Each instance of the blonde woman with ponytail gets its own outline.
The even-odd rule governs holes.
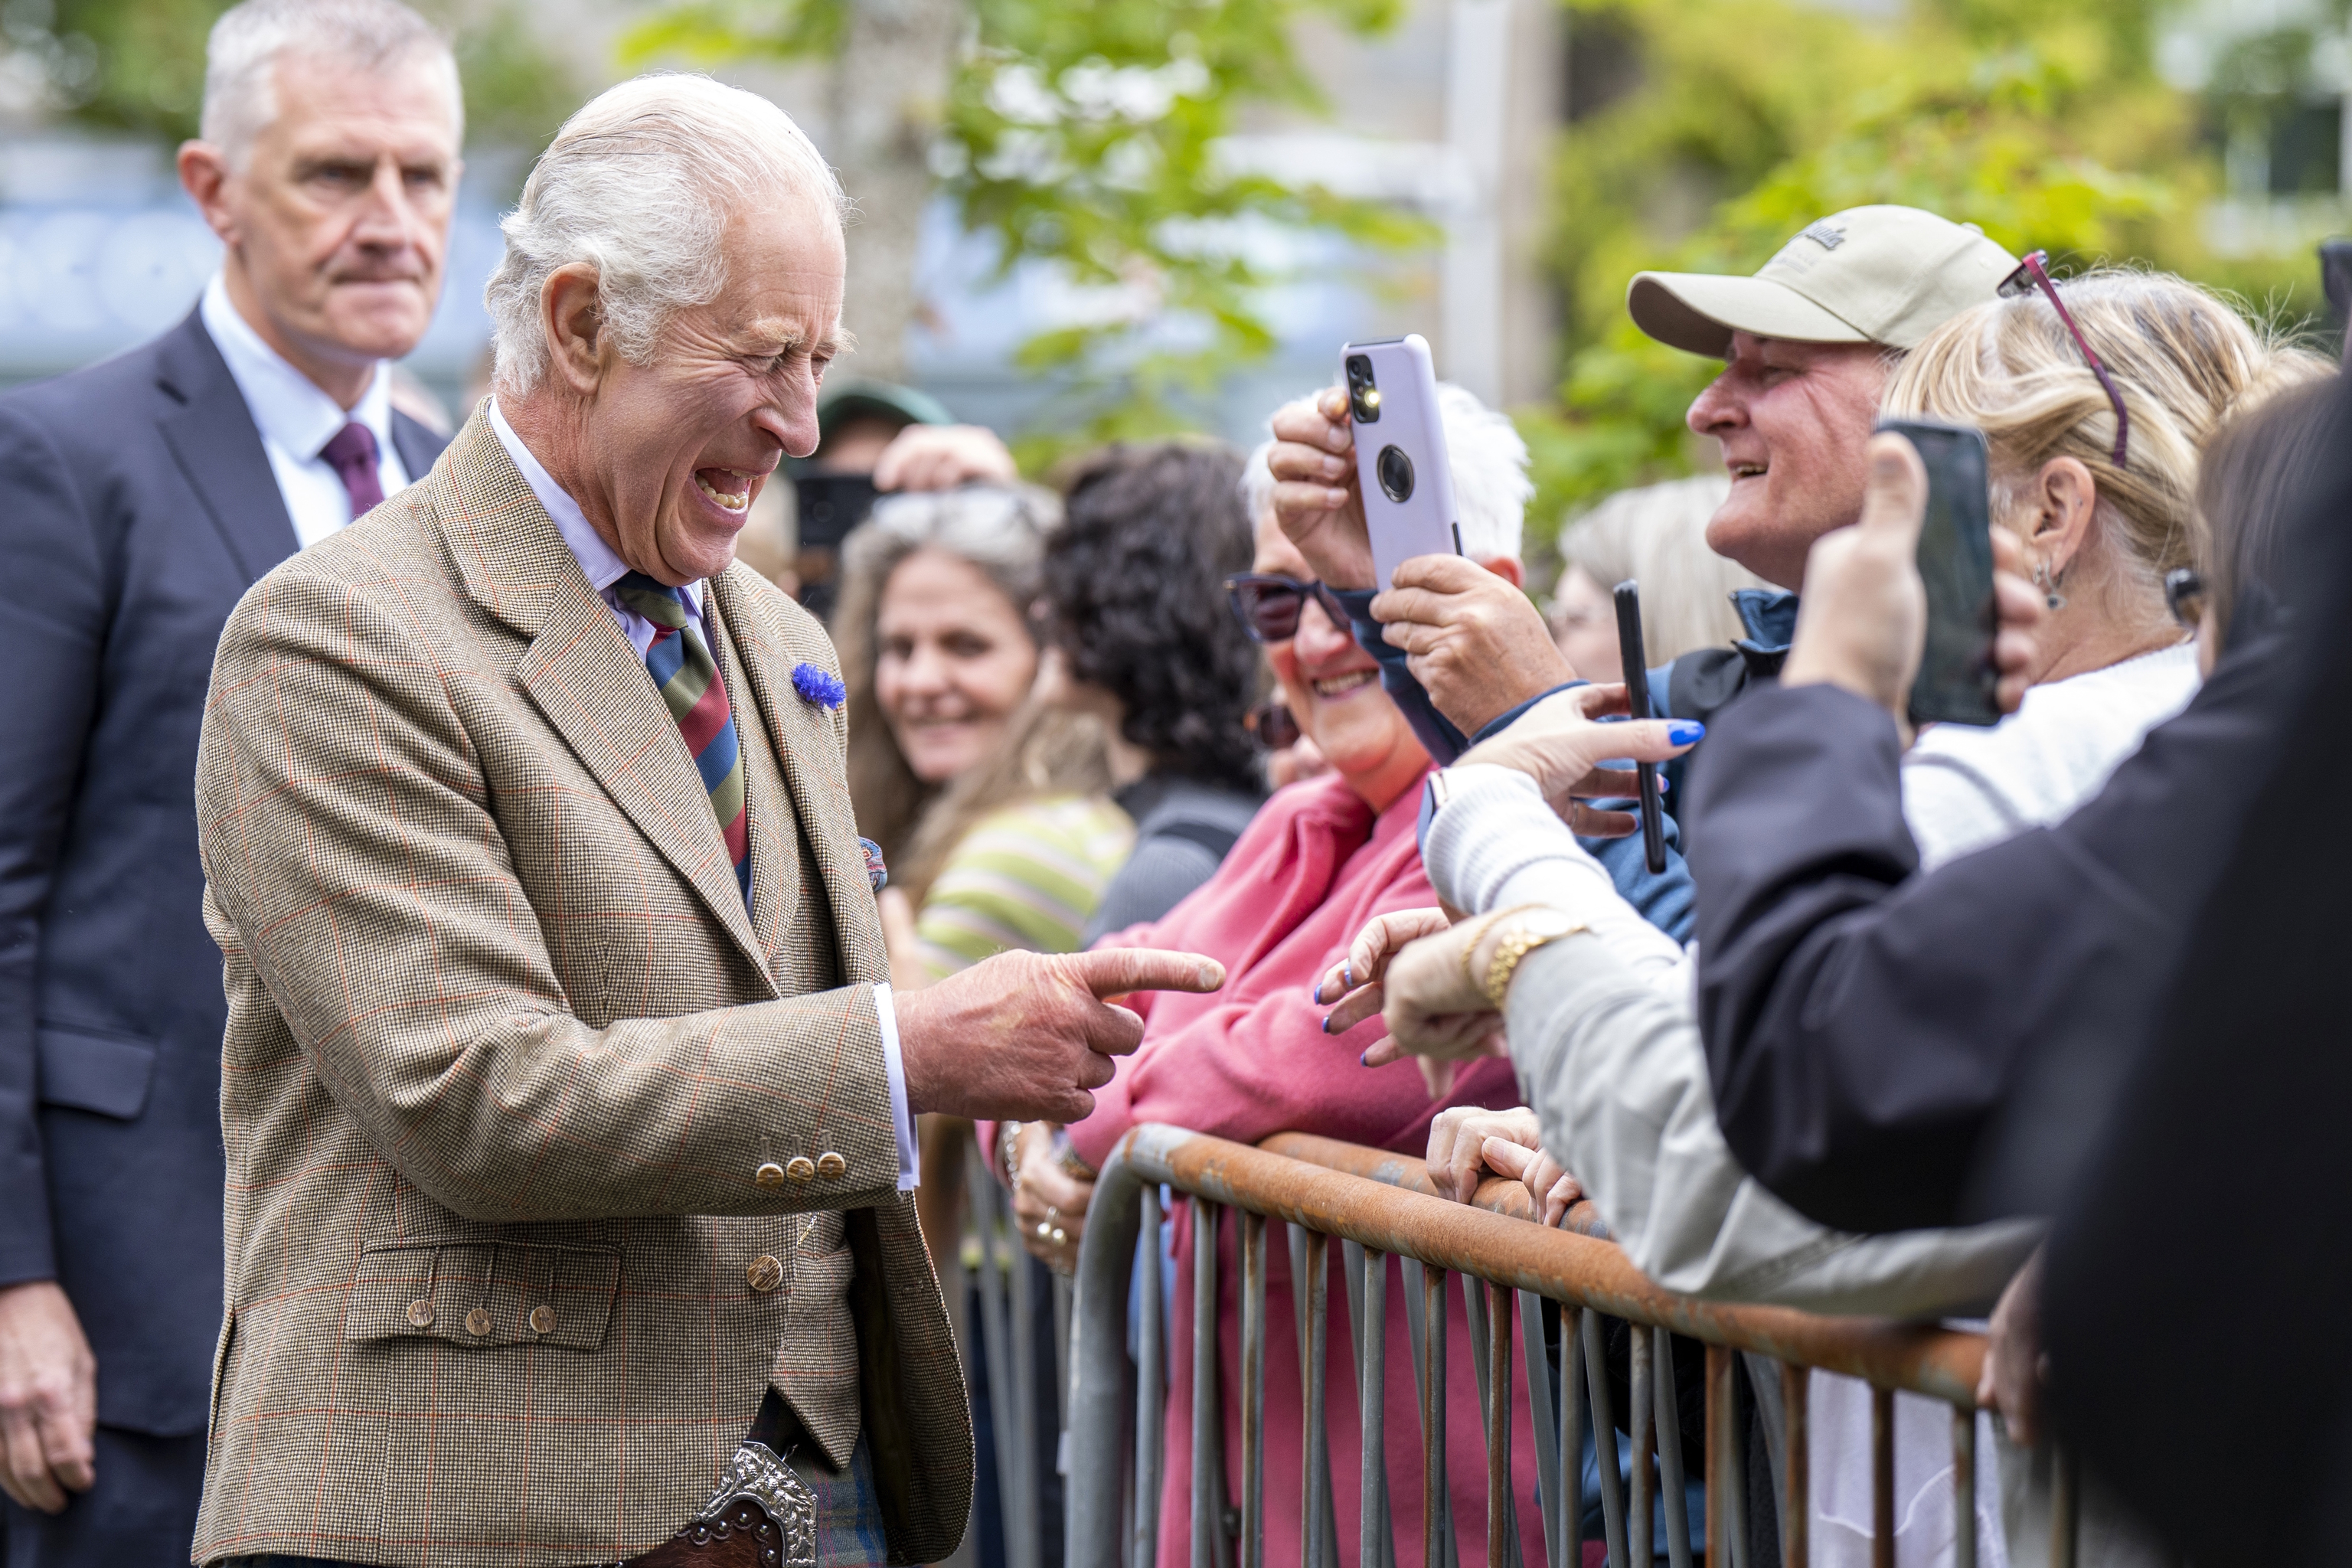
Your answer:
[[[2165,574],[2201,561],[2206,530],[2196,500],[2201,454],[2222,423],[2278,390],[2327,373],[2326,361],[2273,340],[2210,292],[2170,275],[2108,269],[2069,279],[2047,292],[2037,288],[1970,309],[1933,333],[1895,371],[1882,402],[1885,413],[1979,427],[1990,444],[1992,518],[2023,544],[2027,569],[2049,605],[2022,707],[1991,729],[1944,724],[1927,730],[1904,759],[1905,815],[1927,867],[2065,814],[2097,790],[2148,730],[2185,707],[2200,681],[2193,647],[2166,608]],[[2106,373],[2104,383],[2074,337],[2077,331]],[[2109,385],[2126,415],[2120,433]]]

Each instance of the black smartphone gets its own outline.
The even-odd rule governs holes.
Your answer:
[[[794,479],[797,522],[795,570],[800,581],[800,603],[821,620],[828,620],[838,592],[838,552],[841,542],[872,510],[878,494],[869,474],[803,474]]]
[[[1637,582],[1630,580],[1616,584],[1613,596],[1630,716],[1637,720],[1651,717],[1644,636],[1643,632]],[[1657,768],[1653,763],[1640,763],[1636,764],[1641,826],[1646,868],[1654,875],[1666,869],[1665,846]]]
[[[1926,512],[1916,559],[1926,591],[1927,619],[1923,658],[1908,698],[1908,713],[1915,723],[1954,722],[1989,727],[2000,720],[1992,650],[1997,624],[1992,582],[1988,446],[1980,430],[1917,420],[1889,420],[1876,427],[1908,438],[1923,459],[1928,481]]]

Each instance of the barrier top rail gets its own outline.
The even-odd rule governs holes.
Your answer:
[[[1420,1161],[1304,1134],[1280,1134],[1264,1150],[1160,1124],[1145,1124],[1129,1133],[1115,1152],[1137,1184],[1161,1184],[1243,1211],[1295,1223],[1385,1252],[1406,1253],[1437,1267],[1710,1342],[1864,1379],[1880,1387],[1919,1393],[1955,1405],[1973,1406],[1984,1352],[1983,1336],[1931,1326],[1820,1315],[1787,1308],[1717,1305],[1669,1293],[1641,1274],[1614,1245],[1590,1234],[1531,1225],[1523,1188],[1512,1183],[1489,1182],[1474,1206],[1437,1197]],[[1097,1256],[1123,1266],[1106,1247]],[[1082,1300],[1091,1281],[1081,1272]]]

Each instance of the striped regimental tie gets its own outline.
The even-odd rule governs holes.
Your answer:
[[[645,658],[650,675],[677,724],[709,795],[748,907],[751,891],[744,773],[738,737],[725,689],[702,636],[691,626],[683,592],[632,570],[613,585],[623,605],[652,623],[657,630]]]

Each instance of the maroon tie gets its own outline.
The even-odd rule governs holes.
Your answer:
[[[383,500],[376,441],[371,430],[362,422],[352,421],[343,426],[325,445],[320,453],[341,478],[350,499],[352,516],[354,521]]]

